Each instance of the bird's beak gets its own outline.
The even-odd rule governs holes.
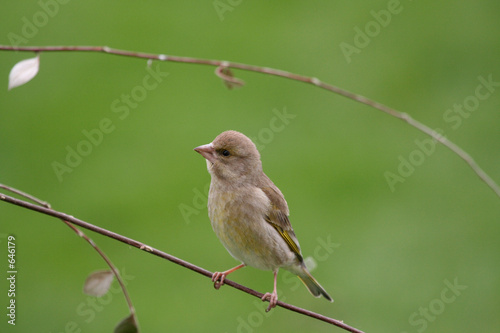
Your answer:
[[[215,162],[216,158],[215,150],[212,143],[210,143],[205,145],[204,145],[194,148],[195,151],[199,153],[210,162],[213,164]]]

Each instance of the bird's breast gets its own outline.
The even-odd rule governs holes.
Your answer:
[[[232,256],[246,264],[263,270],[274,269],[295,258],[284,241],[275,230],[265,219],[270,206],[270,201],[263,191],[256,187],[221,191],[212,184],[209,194],[208,207],[209,215],[213,229],[219,239]]]

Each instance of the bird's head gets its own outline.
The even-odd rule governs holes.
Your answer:
[[[260,159],[260,155],[254,143],[245,135],[236,131],[225,131],[217,136],[211,143],[194,148],[194,150],[202,155],[207,161],[207,168],[211,175],[221,180],[230,182],[234,184],[250,181],[259,176],[262,171],[262,165]]]

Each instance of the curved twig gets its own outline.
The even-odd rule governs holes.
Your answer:
[[[249,71],[257,72],[282,77],[314,85],[321,88],[374,108],[401,120],[431,137],[436,141],[441,143],[452,151],[466,162],[483,182],[493,190],[498,197],[500,197],[500,187],[496,183],[474,160],[470,155],[457,145],[445,137],[437,133],[427,126],[411,117],[407,114],[396,110],[366,97],[362,96],[323,82],[317,78],[305,76],[289,72],[271,68],[218,60],[199,59],[199,58],[175,56],[162,54],[154,54],[116,49],[105,46],[48,46],[44,47],[30,46],[20,46],[0,45],[0,50],[9,51],[46,52],[76,51],[79,52],[102,52],[116,55],[154,60],[206,65],[217,67],[215,72],[219,77],[223,78],[228,87],[238,86],[242,84],[242,81],[227,74],[230,68],[234,68]]]
[[[101,257],[106,263],[117,280],[123,293],[129,308],[130,315],[138,332],[139,332],[139,325],[135,309],[131,300],[130,296],[120,275],[116,267],[103,251],[99,248],[95,242],[84,233],[73,225],[73,224],[62,218],[61,217],[62,222],[63,222],[69,227],[79,236],[89,243]],[[45,209],[52,210],[50,204],[32,195],[9,186],[0,183],[0,187],[13,193],[15,193],[32,201],[36,203]],[[4,197],[0,193],[0,198]]]

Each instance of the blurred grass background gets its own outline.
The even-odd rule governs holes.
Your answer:
[[[159,71],[169,74],[121,120],[111,105],[140,86],[148,73],[145,60],[90,53],[42,53],[39,76],[24,86],[7,91],[7,77],[14,63],[33,56],[28,53],[0,52],[0,75],[4,88],[0,90],[0,182],[28,192],[50,202],[55,209],[138,240],[213,271],[224,270],[237,265],[212,233],[203,198],[209,179],[204,160],[191,149],[209,142],[220,132],[233,128],[259,140],[265,171],[284,192],[291,210],[291,219],[305,256],[312,256],[319,266],[312,272],[336,301],[332,304],[314,298],[288,274],[279,274],[280,299],[341,320],[367,332],[448,332],[495,331],[500,324],[499,199],[462,160],[441,145],[391,191],[383,173],[398,173],[399,157],[407,158],[418,148],[414,141],[427,138],[415,129],[376,110],[302,83],[238,70],[234,74],[247,82],[245,88],[229,91],[213,73],[215,68],[166,62],[159,64]],[[12,33],[23,37],[23,26],[37,18],[40,28],[21,45],[102,45],[136,51],[225,60],[277,68],[311,76],[374,99],[402,111],[433,128],[441,128],[446,136],[468,151],[492,178],[500,182],[500,90],[493,91],[455,130],[443,117],[446,110],[474,95],[480,76],[500,82],[500,2],[402,1],[388,23],[347,61],[340,43],[354,44],[356,26],[363,29],[394,1],[346,2],[314,1],[263,2],[235,1],[202,2],[70,1],[66,3],[44,0],[3,3],[0,18],[0,44],[11,44]],[[7,272],[5,235],[16,235],[18,268],[16,327],[8,325],[2,312],[1,332],[109,332],[128,312],[123,296],[115,292],[96,302],[80,292],[87,274],[106,266],[93,250],[58,220],[0,202],[1,269]],[[281,309],[264,314],[265,304],[228,287],[215,292],[209,279],[100,235],[88,232],[125,275],[143,332],[263,332],[290,331],[341,332],[325,324]],[[106,117],[115,128],[59,182],[52,162],[65,163],[67,145],[74,149]],[[272,273],[247,268],[231,275],[231,279],[263,292],[272,289]],[[455,281],[467,287],[450,304],[442,301],[442,291]],[[8,305],[6,279],[0,283],[2,309]],[[291,114],[288,123],[276,120],[276,112]],[[190,207],[188,218],[180,210]]]

